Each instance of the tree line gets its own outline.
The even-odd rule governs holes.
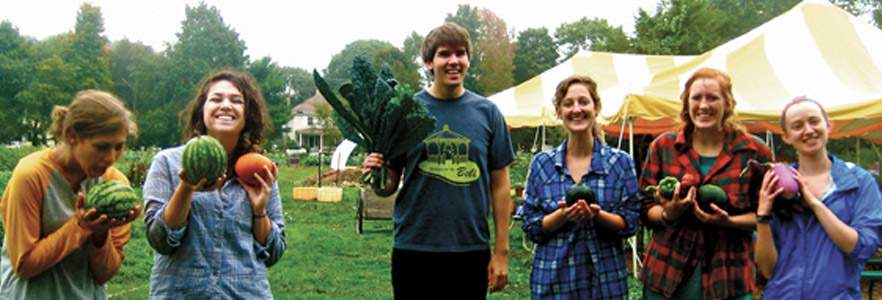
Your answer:
[[[79,9],[74,30],[40,40],[20,35],[17,28],[7,20],[0,23],[0,103],[5,109],[0,112],[0,143],[7,144],[24,140],[41,146],[51,139],[46,133],[51,122],[50,113],[54,105],[66,105],[78,90],[98,89],[114,92],[135,114],[140,127],[139,137],[130,141],[132,147],[164,147],[179,144],[181,140],[178,113],[183,110],[202,76],[209,70],[228,68],[248,71],[256,77],[267,102],[274,129],[269,138],[270,144],[285,148],[298,145],[283,145],[284,124],[291,119],[291,108],[315,94],[315,88],[310,72],[301,68],[281,66],[269,56],[253,59],[245,55],[246,43],[223,19],[218,8],[204,3],[187,7],[177,40],[158,51],[142,43],[128,40],[109,41],[103,34],[104,26],[100,7],[84,2]],[[799,0],[660,0],[654,13],[639,9],[635,15],[635,32],[629,34],[600,18],[586,18],[562,23],[552,31],[547,28],[529,28],[516,32],[490,10],[462,3],[442,21],[456,22],[470,32],[473,46],[473,55],[465,87],[483,95],[490,95],[529,79],[584,50],[642,54],[673,54],[692,55],[705,52],[762,24],[798,4]],[[354,56],[361,55],[369,58],[375,65],[388,64],[400,82],[416,88],[426,87],[431,77],[422,65],[419,52],[423,36],[413,31],[400,47],[378,40],[354,40],[333,57],[323,73],[332,86],[342,84]],[[864,17],[878,27],[882,25],[882,0],[829,0],[853,14]],[[531,132],[513,135],[515,142],[529,144],[533,137]],[[324,110],[321,115],[329,119],[332,114]]]

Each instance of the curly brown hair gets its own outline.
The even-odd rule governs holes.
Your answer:
[[[193,137],[207,134],[207,130],[203,116],[203,108],[211,88],[218,81],[228,81],[241,92],[245,102],[245,124],[239,135],[238,143],[228,158],[228,178],[233,178],[233,165],[240,156],[250,152],[263,153],[262,144],[266,141],[265,131],[271,130],[271,122],[263,95],[255,79],[250,73],[231,70],[222,70],[213,72],[201,80],[199,91],[195,97],[190,100],[186,110],[182,112],[181,118],[184,129],[183,137],[185,141]]]

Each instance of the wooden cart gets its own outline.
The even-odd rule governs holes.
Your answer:
[[[394,204],[398,192],[386,197],[379,196],[369,188],[361,188],[359,191],[359,196],[357,200],[356,225],[356,229],[359,234],[363,233],[363,220],[387,220],[392,219]]]

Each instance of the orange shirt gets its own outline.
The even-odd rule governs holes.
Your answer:
[[[45,149],[28,155],[20,160],[9,181],[0,203],[6,238],[2,253],[2,280],[14,280],[10,290],[5,286],[0,296],[24,296],[45,295],[46,289],[60,290],[73,295],[85,296],[89,298],[100,297],[104,294],[103,283],[117,272],[125,256],[123,247],[130,239],[130,224],[111,229],[103,246],[97,249],[91,241],[92,231],[77,224],[75,217],[77,196],[55,162],[51,149]],[[110,166],[102,177],[86,179],[80,186],[79,191],[83,193],[102,180],[119,180],[129,185],[128,179],[117,169]],[[44,273],[52,273],[51,275],[35,277]]]

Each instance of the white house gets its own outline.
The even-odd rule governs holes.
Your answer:
[[[317,91],[314,96],[299,104],[292,109],[292,119],[283,126],[289,129],[287,134],[289,139],[296,141],[301,147],[312,151],[317,150],[321,150],[324,130],[319,123],[318,119],[315,115],[316,108],[321,105],[328,105],[326,101],[321,94]]]

